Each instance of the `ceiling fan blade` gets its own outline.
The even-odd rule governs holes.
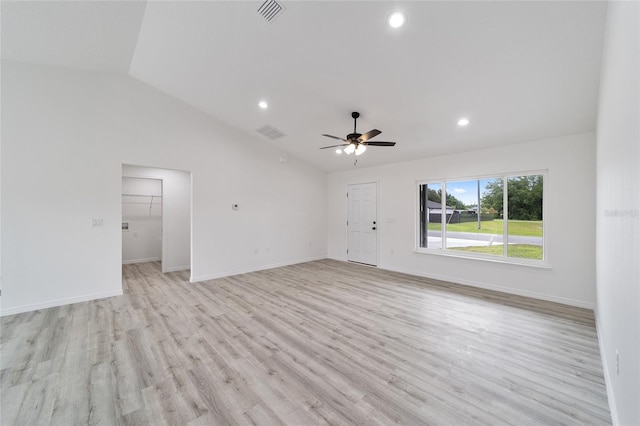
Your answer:
[[[366,133],[361,135],[358,139],[358,142],[365,142],[370,139],[378,135],[382,132],[377,129],[373,129]]]
[[[344,144],[341,144],[337,145],[327,146],[319,148],[320,149],[325,149],[339,147],[347,146],[350,144],[348,143]]]
[[[375,142],[369,142],[363,143],[364,145],[371,146],[394,146],[397,144],[394,142],[387,142],[377,141]]]
[[[322,136],[323,136],[335,139],[340,140],[347,142],[347,140],[343,138],[331,135],[326,134],[322,134]]]

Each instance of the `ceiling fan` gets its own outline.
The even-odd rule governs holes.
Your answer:
[[[370,140],[381,133],[379,129],[374,129],[364,134],[357,133],[356,128],[357,120],[360,115],[358,112],[352,112],[351,116],[354,120],[354,129],[353,133],[346,135],[347,139],[327,134],[321,134],[323,136],[343,141],[344,143],[336,145],[322,147],[319,149],[325,149],[339,147],[344,147],[343,151],[349,155],[353,153],[358,156],[365,152],[367,146],[395,146],[396,142],[371,142]]]

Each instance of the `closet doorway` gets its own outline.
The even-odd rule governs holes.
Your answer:
[[[163,237],[162,216],[162,179],[122,177],[122,258],[123,264],[150,262],[162,260],[162,241]]]
[[[122,263],[136,263],[156,261],[160,260],[162,273],[191,270],[191,172],[124,164],[122,170]]]

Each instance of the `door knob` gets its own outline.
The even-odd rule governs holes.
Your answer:
[[[373,228],[372,226],[372,230],[376,230],[376,229],[375,225]]]

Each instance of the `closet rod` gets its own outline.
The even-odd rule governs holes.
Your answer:
[[[154,200],[154,198],[162,198],[162,196],[156,195],[151,195],[131,194],[122,194],[122,196],[144,197],[151,197],[151,200],[149,204],[149,216],[151,216],[152,212],[152,208]],[[147,204],[145,203],[131,203],[123,202],[123,204]]]

